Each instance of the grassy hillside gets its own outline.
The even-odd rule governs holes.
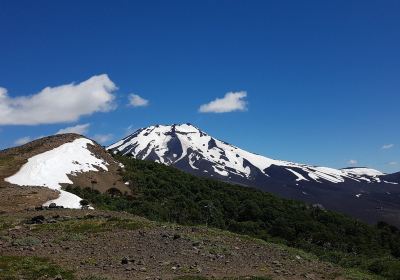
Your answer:
[[[307,205],[301,202],[282,199],[270,194],[253,189],[200,178],[187,174],[176,169],[152,162],[136,160],[117,156],[126,167],[123,176],[126,181],[130,181],[135,195],[131,197],[104,195],[88,189],[73,188],[69,190],[87,199],[99,208],[120,211],[125,211],[147,217],[154,220],[173,222],[187,225],[202,224],[279,243],[282,243],[314,253],[322,259],[336,263],[344,267],[353,267],[369,271],[390,279],[400,279],[400,234],[397,228],[381,223],[374,227],[340,214]]]

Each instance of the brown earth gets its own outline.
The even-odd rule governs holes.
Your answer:
[[[128,185],[125,185],[122,176],[122,171],[123,169],[105,149],[99,145],[91,146],[90,144],[88,148],[96,157],[104,159],[108,163],[107,167],[109,171],[93,171],[81,173],[77,176],[69,176],[74,186],[79,186],[84,188],[89,187],[97,190],[103,193],[111,191],[116,190],[122,194],[131,194],[131,190]]]
[[[190,275],[201,276],[207,279],[215,278],[249,276],[262,276],[266,279],[348,279],[342,270],[330,264],[321,262],[300,251],[268,243],[248,237],[203,227],[188,227],[152,222],[145,219],[124,213],[83,210],[60,210],[22,211],[9,215],[0,215],[4,230],[0,234],[0,256],[32,256],[45,257],[67,269],[74,270],[78,280],[90,276],[101,276],[107,279],[174,279],[179,276]],[[31,224],[32,217],[43,215],[44,219],[40,220],[41,224]]]
[[[4,179],[16,173],[27,160],[31,157],[55,148],[65,143],[70,142],[83,136],[76,134],[61,134],[42,138],[31,142],[21,146],[0,151],[0,212],[7,212],[19,210],[41,205],[47,201],[58,197],[58,192],[42,187],[26,187],[16,186],[4,181]],[[89,187],[100,191],[105,192],[112,188],[116,189],[122,193],[130,194],[130,188],[124,184],[121,174],[121,168],[118,164],[100,145],[96,144],[94,147],[89,145],[89,149],[96,157],[104,159],[108,164],[109,171],[105,171],[81,173],[75,176],[69,176],[74,185],[82,187]]]

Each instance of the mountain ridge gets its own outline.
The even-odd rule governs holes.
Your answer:
[[[395,198],[400,195],[398,186],[400,182],[397,177],[374,169],[355,167],[338,169],[295,163],[290,161],[278,160],[249,152],[223,141],[216,139],[192,124],[158,125],[142,128],[108,147],[108,151],[144,160],[149,160],[169,165],[198,176],[213,178],[227,182],[254,187],[291,199],[301,200],[310,203],[317,203],[336,211],[347,213],[372,223],[379,221],[383,217],[390,216],[389,221],[396,224],[400,224],[400,219],[395,217],[400,208],[400,203],[394,202]],[[382,208],[390,213],[382,214]]]
[[[187,149],[191,149],[192,153],[200,152],[208,154],[207,160],[216,156],[219,156],[218,161],[214,159],[213,163],[217,165],[215,172],[220,175],[225,176],[227,170],[222,170],[228,168],[237,175],[250,175],[248,170],[246,170],[246,163],[242,158],[239,166],[236,160],[232,165],[232,158],[227,159],[226,154],[227,150],[235,151],[237,158],[242,157],[252,165],[268,176],[266,169],[273,165],[283,166],[287,168],[302,168],[312,174],[307,174],[305,178],[318,181],[318,179],[325,180],[336,183],[345,177],[348,179],[374,180],[380,182],[373,177],[387,175],[377,170],[366,167],[347,167],[339,169],[318,166],[307,164],[297,163],[290,161],[273,159],[262,155],[246,151],[219,139],[212,137],[197,127],[189,123],[184,124],[162,125],[152,126],[140,129],[119,141],[107,147],[108,150],[117,151],[125,155],[131,155],[137,158],[144,159],[152,159],[155,161],[166,164],[175,164],[183,160],[185,156],[192,156],[188,153]],[[293,170],[289,170],[292,174],[296,175],[298,180],[304,180],[303,174],[297,174]],[[221,155],[212,154],[211,151],[217,149],[221,150],[226,149],[219,154]],[[193,165],[194,160],[190,159],[189,164],[196,169],[197,167]],[[369,176],[373,178],[362,177],[363,175]],[[192,139],[193,134],[198,139]],[[156,140],[155,134],[160,138]],[[187,139],[183,139],[186,134]],[[205,137],[205,141],[200,138]],[[202,148],[207,145],[207,149]],[[181,150],[185,147],[186,151]]]

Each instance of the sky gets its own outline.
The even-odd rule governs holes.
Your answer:
[[[277,1],[214,0],[168,1],[15,1],[1,0],[0,6],[0,149],[22,144],[39,137],[66,132],[79,132],[105,145],[112,143],[140,128],[156,124],[191,123],[213,136],[247,150],[273,158],[330,167],[366,166],[389,172],[400,171],[400,0]]]

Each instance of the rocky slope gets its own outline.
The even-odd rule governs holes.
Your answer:
[[[75,134],[65,134],[42,138],[18,147],[0,151],[0,211],[37,206],[43,204],[48,205],[53,202],[61,206],[72,208],[79,208],[80,198],[62,190],[62,186],[71,185],[93,188],[106,193],[111,187],[123,193],[130,193],[129,187],[124,184],[120,175],[121,167],[103,148],[91,140]]]
[[[222,231],[200,227],[188,227],[156,223],[124,213],[62,209],[58,210],[32,211],[0,216],[3,230],[0,230],[0,279],[22,279],[24,275],[36,275],[28,279],[64,279],[99,279],[103,280],[120,279],[184,279],[188,280],[225,279],[252,279],[257,280],[280,279],[337,279],[374,279],[372,278],[350,278],[352,273],[327,263],[319,261],[314,257],[301,251]],[[42,257],[58,265],[43,276],[35,265],[35,257]],[[14,266],[20,267],[16,270],[8,269]],[[360,273],[359,277],[369,277]],[[36,269],[36,274],[31,273]]]
[[[237,147],[212,137],[191,124],[182,124],[180,125],[157,125],[141,129],[108,147],[110,151],[134,157],[138,159],[150,160],[173,166],[196,175],[213,178],[233,183],[256,187],[288,198],[301,200],[312,203],[317,203],[331,209],[347,213],[370,222],[374,222],[383,219],[400,226],[400,218],[398,218],[400,203],[397,199],[400,195],[399,178],[373,169],[361,167],[355,168],[336,169],[325,167],[321,167],[273,159],[245,151]]]

